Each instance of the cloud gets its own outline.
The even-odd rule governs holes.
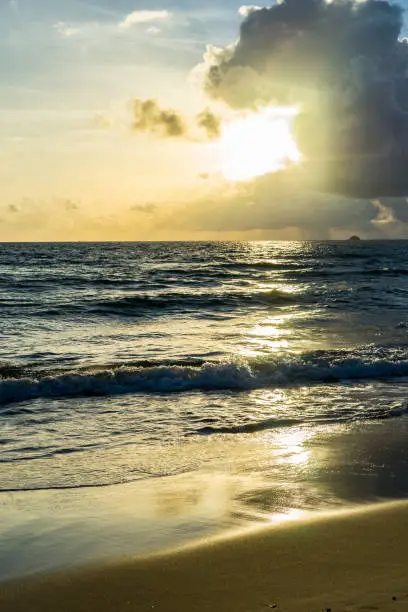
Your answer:
[[[229,184],[219,178],[215,184],[203,186],[197,199],[176,204],[172,201],[137,203],[120,207],[103,202],[88,204],[64,197],[47,200],[24,199],[12,205],[6,205],[1,212],[0,237],[4,240],[151,240],[282,239],[341,239],[357,234],[364,238],[405,238],[408,234],[408,206],[406,198],[386,198],[376,201],[299,191],[287,178],[284,171],[235,185]]]
[[[149,132],[162,137],[182,138],[194,142],[200,142],[217,139],[221,134],[221,119],[208,108],[205,109],[196,115],[194,121],[188,119],[175,110],[161,108],[155,100],[151,99],[144,100],[140,99],[135,99],[132,103],[132,113],[133,117],[132,130],[136,132]],[[198,127],[205,135],[197,135],[193,129]]]
[[[185,232],[218,233],[220,237],[230,233],[241,233],[242,238],[255,232],[264,232],[263,237],[284,235],[292,239],[325,239],[346,237],[355,234],[368,238],[402,237],[408,232],[408,205],[405,199],[392,199],[384,201],[355,198],[299,190],[295,182],[288,180],[287,172],[283,171],[257,178],[252,181],[233,185],[219,184],[206,195],[186,205],[166,209],[154,218],[157,228],[166,227]]]
[[[208,47],[204,60],[205,74],[204,86],[206,93],[234,108],[255,108],[271,105],[297,105],[299,114],[294,124],[296,140],[305,161],[301,178],[316,189],[362,198],[408,195],[408,41],[401,38],[403,15],[402,8],[385,0],[284,0],[268,8],[249,10],[241,25],[239,41],[223,49]]]
[[[111,128],[112,126],[112,122],[108,117],[103,114],[99,113],[96,113],[92,118],[92,125],[97,128],[106,130]]]
[[[54,30],[61,36],[67,38],[73,37],[74,36],[80,33],[80,28],[71,25],[61,21],[56,23],[53,26]]]
[[[153,214],[155,213],[157,209],[157,205],[156,205],[152,203],[147,203],[143,204],[136,204],[131,207],[132,212],[136,212],[144,214]]]
[[[219,138],[221,133],[221,122],[220,118],[215,115],[211,110],[207,108],[198,114],[196,118],[197,125],[205,131],[208,138],[213,139]]]
[[[246,18],[247,17],[253,12],[256,11],[261,10],[262,7],[255,5],[242,5],[238,10],[239,15]]]
[[[80,208],[78,203],[72,200],[65,200],[63,203],[63,207],[64,207],[66,211],[76,211]]]
[[[135,99],[132,104],[133,118],[132,129],[135,131],[144,131],[158,134],[162,136],[171,137],[181,137],[187,134],[187,130],[183,118],[175,111],[171,109],[161,109],[155,100],[151,99],[147,100]]]
[[[381,200],[377,202],[381,205],[379,206],[385,208],[389,211],[388,214],[383,210],[382,217],[383,219],[388,217],[389,221],[397,223],[408,223],[408,200],[405,198],[381,198]]]
[[[138,218],[132,213],[110,214],[101,202],[97,208],[93,207],[62,197],[49,200],[42,198],[38,200],[25,198],[15,204],[8,205],[0,224],[0,240],[21,240],[25,241],[40,240],[69,240],[133,239],[137,230],[139,237],[147,236],[147,227],[143,220],[147,215],[142,215]]]
[[[168,20],[171,16],[170,12],[166,10],[136,10],[126,16],[120,24],[119,23],[120,27],[126,29],[139,24],[145,24],[151,22]]]

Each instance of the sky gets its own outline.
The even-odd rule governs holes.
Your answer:
[[[343,238],[354,232],[368,238],[408,236],[405,185],[397,189],[392,171],[386,188],[372,183],[373,170],[367,183],[366,167],[356,169],[356,176],[344,186],[343,173],[334,185],[313,184],[303,178],[320,173],[322,153],[314,157],[305,144],[307,167],[299,181],[297,168],[303,156],[292,133],[297,125],[306,125],[306,141],[313,141],[316,130],[315,109],[330,122],[332,97],[321,98],[309,113],[309,93],[293,97],[289,100],[271,89],[274,50],[269,49],[268,72],[258,58],[267,48],[257,49],[255,62],[251,27],[241,37],[241,46],[235,47],[243,21],[259,27],[254,40],[262,40],[263,17],[272,23],[275,14],[244,7],[242,1],[143,0],[0,0],[0,175],[2,199],[0,206],[0,241],[105,240],[312,239]],[[390,153],[388,131],[379,133],[393,168],[400,164],[400,142],[397,157]],[[383,103],[374,107],[377,126],[387,114]],[[405,139],[405,101],[397,118]],[[303,124],[296,123],[300,106],[308,109]],[[288,59],[288,74],[300,61],[295,54]],[[289,0],[298,12],[299,3],[314,0]],[[196,117],[207,111],[205,127]],[[143,102],[154,101],[147,116]],[[360,66],[356,79],[367,79]],[[168,130],[169,121],[183,127]],[[310,52],[311,67],[316,65],[316,57]],[[356,105],[354,97],[347,107]]]

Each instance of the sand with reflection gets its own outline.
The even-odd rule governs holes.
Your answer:
[[[185,453],[184,462],[190,466],[200,453],[199,467],[178,475],[142,480],[118,486],[27,492],[1,493],[0,497],[2,521],[2,546],[0,552],[0,577],[4,579],[127,555],[139,555],[172,548],[235,529],[291,521],[312,513],[381,500],[396,499],[408,496],[406,473],[406,440],[408,436],[408,419],[402,419],[383,422],[313,427],[301,426],[264,431],[255,435],[213,436],[194,441],[178,449],[178,455]],[[164,449],[160,461],[167,463]],[[175,456],[169,453],[168,462]]]
[[[189,612],[206,610],[243,612],[273,609],[284,612],[312,612],[324,610],[355,612],[365,610],[407,610],[408,588],[406,574],[406,549],[408,542],[408,507],[406,503],[397,503],[353,512],[330,515],[316,519],[291,521],[270,528],[204,542],[170,554],[62,573],[44,578],[6,584],[0,587],[0,608],[6,612],[54,612],[58,610],[66,612],[114,612],[162,609],[171,612]]]

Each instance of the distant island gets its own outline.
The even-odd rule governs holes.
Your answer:
[[[362,239],[359,237],[360,236],[354,235],[352,236],[347,240],[352,241],[359,241]]]

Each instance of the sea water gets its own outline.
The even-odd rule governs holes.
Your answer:
[[[132,497],[131,526],[121,538],[135,545],[128,533],[153,533],[158,523],[140,526],[140,513],[153,514],[146,498],[161,490],[174,506],[187,496],[188,520],[172,524],[178,538],[191,527],[191,508],[198,504],[197,533],[216,506],[216,524],[232,523],[239,516],[277,516],[381,498],[402,497],[408,494],[405,482],[408,380],[408,241],[342,242],[85,243],[65,244],[0,244],[0,502],[9,546],[23,521],[29,536],[27,513],[45,493],[58,490],[61,516],[70,506],[72,519],[90,489],[109,488],[109,499]],[[195,473],[194,493],[187,487],[185,478]],[[100,498],[92,517],[104,515]],[[47,522],[43,505],[35,519]],[[10,520],[23,507],[24,520]],[[166,528],[159,543],[169,540]],[[46,513],[53,514],[49,496]]]

